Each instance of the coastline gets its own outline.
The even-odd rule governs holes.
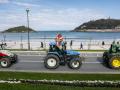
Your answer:
[[[79,40],[75,40],[72,42],[72,46],[70,46],[70,41],[72,40],[68,40],[66,41],[67,43],[67,49],[70,50],[70,49],[77,50],[108,50],[111,44],[114,40],[115,39],[110,39],[96,40],[90,40],[80,39],[82,40],[77,41]],[[50,40],[46,39],[44,42],[44,40],[34,41],[35,40],[30,41],[31,50],[38,50],[49,49],[49,43],[54,41],[55,40]],[[20,42],[22,41],[7,41],[6,44],[7,42],[7,47],[5,48],[10,49],[27,49],[28,48],[28,44],[27,40],[23,40],[25,41]],[[82,49],[80,48],[81,44],[82,42],[83,48]],[[118,40],[120,43],[120,39],[116,39],[116,43]],[[43,47],[41,47],[41,41],[43,43]],[[105,45],[102,45],[102,43],[104,40]]]
[[[84,30],[72,30],[72,32],[120,32],[120,29],[86,29]]]

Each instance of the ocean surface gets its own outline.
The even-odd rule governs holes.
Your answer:
[[[57,33],[61,33],[62,34],[64,38],[68,38],[79,39],[91,39],[96,40],[111,39],[120,39],[120,32],[76,32],[62,31],[40,31],[36,32],[31,32],[30,35],[30,39],[33,40],[37,40],[43,38],[53,38],[55,37]],[[27,40],[27,33],[3,33],[5,34],[1,33],[0,34],[0,41],[5,41],[3,40],[10,41],[20,41],[21,39],[23,40]]]

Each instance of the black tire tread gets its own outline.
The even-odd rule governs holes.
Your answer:
[[[60,60],[58,56],[53,54],[48,54],[45,59],[44,62],[45,67],[49,69],[54,69],[58,68],[60,64]],[[47,61],[49,58],[53,58],[56,59],[57,63],[55,67],[51,67],[47,65]]]
[[[70,60],[68,63],[69,68],[74,69],[79,69],[81,67],[82,61],[80,60],[76,60],[79,62],[79,66],[75,68],[72,66],[72,62],[76,61],[74,60]]]
[[[6,60],[8,64],[6,67],[2,66],[0,62],[0,65],[2,68],[6,68],[10,67],[11,63],[12,62],[8,59],[10,58],[1,58],[0,61],[1,63],[1,61]]]

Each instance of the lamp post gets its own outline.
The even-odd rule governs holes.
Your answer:
[[[23,49],[23,41],[22,43],[23,39],[23,34],[22,36],[23,30],[21,33],[21,41],[20,48]]]
[[[29,29],[29,15],[28,15],[30,10],[28,9],[26,9],[27,15],[27,21],[28,33],[28,50],[30,50],[30,42]]]
[[[6,43],[6,36],[4,32],[3,35],[3,42]]]

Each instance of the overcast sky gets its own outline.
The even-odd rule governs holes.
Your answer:
[[[0,0],[0,31],[2,31],[11,27],[14,27],[24,25],[26,26],[26,8],[29,8],[30,10],[29,14],[30,18],[30,27],[38,31],[49,30],[71,30],[83,23],[87,21],[99,19],[103,18],[107,18],[110,16],[111,18],[120,19],[120,0]]]

